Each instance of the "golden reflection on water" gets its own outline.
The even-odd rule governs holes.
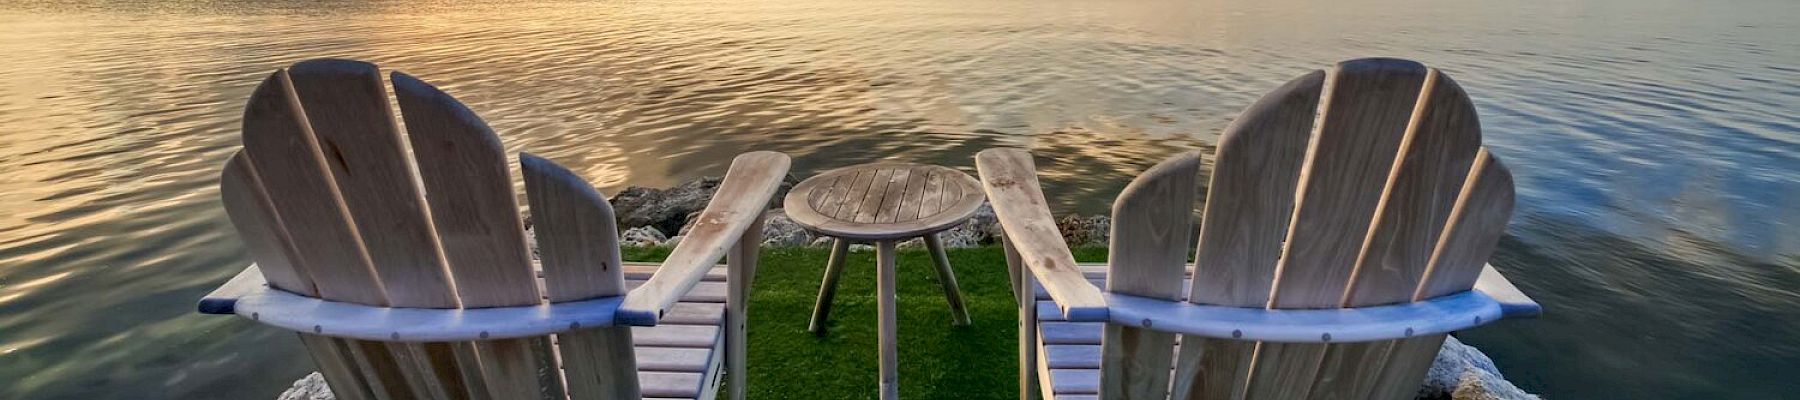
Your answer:
[[[627,185],[666,186],[722,171],[733,155],[753,149],[794,154],[797,175],[881,159],[932,162],[972,171],[972,153],[994,146],[1032,149],[1057,211],[1101,212],[1132,175],[1173,153],[1209,149],[1215,134],[1256,97],[1299,73],[1347,58],[1378,55],[1417,58],[1450,72],[1477,97],[1489,145],[1514,168],[1523,204],[1499,264],[1554,310],[1543,322],[1472,335],[1528,388],[1555,397],[1780,397],[1800,347],[1780,339],[1800,334],[1794,287],[1799,284],[1800,127],[1792,110],[1800,103],[1797,7],[1791,1],[1599,0],[1517,2],[1388,0],[1349,2],[1187,0],[1085,1],[707,0],[516,2],[278,0],[269,2],[93,1],[0,3],[0,227],[0,383],[0,398],[129,398],[155,392],[167,397],[265,398],[308,369],[289,336],[230,319],[193,316],[192,301],[246,262],[216,204],[217,168],[234,149],[243,99],[264,74],[306,57],[351,57],[412,73],[458,96],[500,132],[508,151],[536,153],[564,163],[610,194]],[[1643,329],[1683,339],[1665,352],[1644,352]],[[1693,301],[1671,305],[1652,300],[1670,291]]]

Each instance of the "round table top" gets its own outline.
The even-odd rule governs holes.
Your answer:
[[[808,229],[827,235],[846,239],[877,240],[901,239],[920,236],[948,229],[971,217],[985,198],[977,180],[958,170],[941,166],[901,163],[878,163],[837,168],[807,179],[793,188],[784,199],[785,212],[794,222]]]

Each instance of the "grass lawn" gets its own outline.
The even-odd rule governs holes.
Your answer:
[[[874,399],[878,394],[877,303],[875,297],[875,252],[851,252],[836,295],[827,337],[818,337],[806,330],[829,251],[825,248],[764,248],[749,306],[748,398]],[[971,315],[972,326],[952,327],[949,310],[927,254],[923,249],[903,250],[897,256],[897,303],[900,393],[904,398],[1017,399],[1016,310],[1013,305],[1001,248],[991,246],[965,249],[949,249],[948,254]],[[627,249],[627,261],[660,261],[668,252],[667,248]],[[1105,260],[1105,248],[1076,248],[1076,259],[1084,262]]]

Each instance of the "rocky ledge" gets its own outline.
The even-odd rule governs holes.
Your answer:
[[[620,241],[625,246],[673,246],[681,241],[692,222],[710,199],[720,183],[719,177],[705,177],[668,189],[628,187],[610,199],[621,230]],[[1450,337],[1443,344],[1418,395],[1419,399],[1496,400],[1539,399],[1505,380],[1490,358],[1479,350]],[[789,175],[771,203],[763,229],[764,247],[829,246],[830,238],[811,233],[795,223],[778,207],[784,194],[799,180]],[[946,248],[962,248],[996,244],[1002,234],[991,206],[984,202],[970,220],[939,234]],[[1059,219],[1057,225],[1069,246],[1105,246],[1110,232],[1110,217],[1069,215]],[[280,396],[280,400],[334,400],[320,373],[315,372],[296,382]],[[898,244],[902,248],[923,247],[922,240],[915,239]],[[868,251],[872,247],[862,244],[852,245],[852,251]],[[528,218],[525,224],[530,237],[531,222]],[[532,248],[536,254],[536,242],[532,240]]]

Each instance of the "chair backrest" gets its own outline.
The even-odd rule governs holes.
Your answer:
[[[390,307],[469,308],[528,305],[625,294],[611,206],[575,174],[544,160],[524,155],[522,165],[542,248],[544,292],[533,266],[503,148],[494,132],[468,108],[438,89],[406,74],[394,72],[390,78],[406,132],[397,125],[380,71],[374,64],[345,60],[311,60],[274,73],[253,92],[244,116],[243,150],[231,158],[222,180],[222,194],[230,217],[267,280],[277,288],[322,299]],[[559,336],[560,347],[545,337],[453,343],[370,342],[301,334],[338,398],[532,398],[605,393],[636,396],[637,378],[629,327],[589,329]]]
[[[1198,154],[1179,155],[1140,175],[1115,202],[1108,290],[1133,295],[1227,306],[1281,308],[1340,308],[1414,301],[1471,289],[1510,216],[1514,189],[1508,171],[1481,146],[1477,113],[1466,93],[1444,73],[1407,60],[1357,59],[1299,77],[1258,100],[1223,133],[1205,202],[1190,286],[1182,292],[1199,165]],[[1174,335],[1125,326],[1108,326],[1102,357],[1101,398],[1256,399],[1319,398],[1411,398],[1443,339],[1443,334],[1372,343],[1265,343],[1182,337],[1178,351],[1170,351]]]

